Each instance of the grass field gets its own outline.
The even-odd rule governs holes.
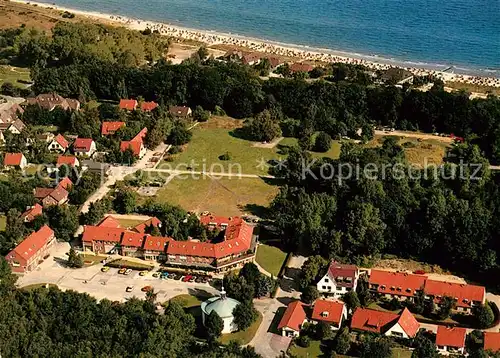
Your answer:
[[[198,306],[200,306],[202,302],[199,297],[194,296],[194,295],[187,294],[183,294],[174,297],[170,299],[170,302],[175,302],[179,304],[184,308],[190,308]]]
[[[6,219],[7,219],[5,215],[0,215],[0,231],[5,231],[6,227]]]
[[[268,205],[278,192],[278,186],[270,184],[268,180],[257,178],[227,178],[213,179],[209,177],[201,177],[197,180],[191,177],[185,179],[181,176],[173,179],[164,187],[159,190],[156,196],[157,201],[178,205],[189,211],[195,211],[199,212],[208,211],[225,216],[236,216],[246,212],[254,212],[261,210]]]
[[[237,341],[241,345],[246,345],[252,340],[256,333],[261,323],[263,318],[262,314],[258,311],[258,318],[247,330],[234,332],[235,333],[224,334],[217,340],[223,344],[227,344],[232,341]]]
[[[432,165],[430,164],[440,165],[442,164],[448,147],[450,147],[445,143],[431,139],[425,139],[420,141],[415,138],[400,138],[398,142],[403,146],[406,158],[409,163],[422,168],[426,165]],[[376,135],[373,139],[366,144],[367,147],[376,147],[381,146],[385,137]]]
[[[412,356],[412,351],[408,350],[410,349],[402,348],[393,348],[392,351],[392,357],[395,358],[411,358]]]
[[[4,82],[9,82],[16,86],[25,88],[27,84],[20,83],[19,80],[27,82],[30,81],[30,70],[26,68],[15,67],[11,66],[3,65],[0,68],[0,87]]]
[[[289,352],[292,356],[302,358],[302,357],[306,358],[319,357],[323,355],[322,351],[321,350],[321,341],[315,340],[311,340],[310,343],[309,347],[306,348],[298,346],[298,345],[293,343],[290,345]]]
[[[275,276],[277,276],[286,257],[286,253],[275,247],[267,245],[260,244],[257,249],[256,260],[259,265],[267,271]]]

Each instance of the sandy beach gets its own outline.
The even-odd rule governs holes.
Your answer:
[[[453,73],[443,65],[437,65],[404,63],[400,61],[359,54],[351,54],[325,49],[310,49],[306,47],[261,40],[248,37],[211,31],[192,29],[169,24],[138,19],[133,19],[125,16],[78,10],[38,2],[17,0],[10,0],[19,3],[36,5],[41,7],[71,12],[76,15],[107,23],[119,24],[128,28],[141,31],[147,29],[156,30],[163,35],[176,38],[195,41],[203,43],[207,46],[226,45],[245,48],[252,52],[271,54],[292,58],[296,61],[306,61],[312,63],[329,63],[336,62],[352,64],[362,64],[373,70],[384,70],[395,67],[403,68],[411,72],[415,75],[433,75],[447,82],[454,82],[493,87],[500,87],[500,78],[476,76],[464,74]]]

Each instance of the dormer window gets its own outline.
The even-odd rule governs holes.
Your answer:
[[[324,317],[328,317],[329,313],[330,312],[325,311],[321,313],[321,316]]]

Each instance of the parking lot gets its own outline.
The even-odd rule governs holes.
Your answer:
[[[124,301],[129,298],[135,297],[144,298],[146,294],[140,290],[146,286],[152,286],[157,294],[157,301],[161,303],[177,295],[184,294],[204,293],[216,296],[219,292],[208,283],[196,282],[184,282],[180,279],[165,279],[153,277],[154,271],[148,272],[145,276],[141,276],[139,271],[132,271],[129,275],[119,274],[119,268],[111,268],[106,272],[102,272],[103,265],[99,264],[79,269],[65,268],[62,259],[70,247],[65,244],[58,244],[59,246],[53,250],[53,255],[40,265],[38,269],[20,278],[17,283],[21,287],[34,284],[47,283],[56,284],[61,290],[74,290],[80,292],[85,292],[98,299],[106,298],[112,301]],[[130,292],[126,292],[128,286],[133,288]]]

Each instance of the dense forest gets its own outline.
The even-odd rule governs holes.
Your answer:
[[[297,148],[290,151],[287,162],[277,172],[286,182],[272,204],[270,212],[285,247],[292,251],[367,264],[374,258],[387,254],[391,254],[437,264],[465,274],[478,281],[500,288],[497,278],[499,273],[500,241],[497,236],[500,231],[500,176],[491,173],[487,163],[476,146],[465,144],[456,147],[453,151],[468,163],[482,164],[478,172],[470,165],[462,166],[463,178],[456,163],[448,163],[439,169],[415,170],[408,166],[402,149],[394,138],[388,137],[380,148],[364,148],[354,145],[343,145],[339,160],[326,159],[315,161],[305,152]],[[360,167],[361,175],[349,175],[347,165]],[[363,168],[371,167],[380,171],[364,175]],[[379,169],[388,166],[385,177]],[[324,169],[335,168],[334,173]]]
[[[4,358],[17,357],[142,357],[255,358],[259,357],[252,347],[241,348],[236,344],[230,344],[226,347],[212,345],[209,350],[205,343],[196,341],[193,335],[195,328],[194,318],[175,303],[167,303],[161,315],[156,309],[155,295],[148,295],[146,301],[134,298],[124,303],[112,302],[105,299],[98,302],[87,294],[82,294],[71,291],[63,292],[55,288],[42,288],[27,290],[19,290],[14,287],[15,280],[6,261],[1,257],[0,262],[0,354]]]

